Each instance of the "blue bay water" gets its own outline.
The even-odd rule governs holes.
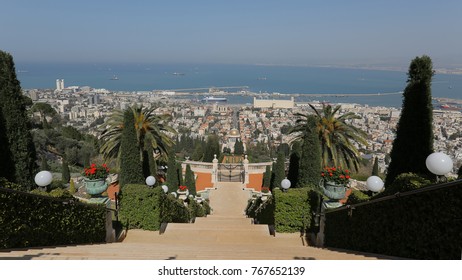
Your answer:
[[[53,64],[25,64],[17,63],[18,77],[23,88],[55,88],[55,81],[59,78],[65,80],[65,86],[87,86],[117,91],[140,91],[239,86],[248,86],[250,91],[287,94],[291,93],[306,94],[346,94],[350,93],[361,94],[386,93],[404,91],[407,78],[406,72],[339,68],[317,67],[268,66],[248,65],[201,65],[179,64]],[[368,104],[372,106],[387,106],[400,107],[402,103],[402,94],[392,95],[352,97],[315,97],[297,98],[297,101],[310,101],[314,100],[336,102]],[[432,92],[434,97],[462,98],[462,75],[450,75],[436,74],[433,79]],[[231,97],[229,103],[251,103],[251,97]],[[118,76],[118,80],[111,80],[113,76]]]

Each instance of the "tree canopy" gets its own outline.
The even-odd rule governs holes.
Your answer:
[[[433,177],[425,163],[426,159],[433,151],[433,143],[434,139],[433,130],[433,109],[431,97],[431,84],[434,71],[430,57],[425,55],[412,60],[409,67],[407,85],[403,94],[403,104],[399,121],[397,127],[396,137],[393,143],[391,154],[391,161],[387,173],[385,185],[390,185],[399,174],[411,172],[429,177]]]

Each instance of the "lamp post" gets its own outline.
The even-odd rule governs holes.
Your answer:
[[[34,179],[35,183],[40,187],[43,188],[49,185],[52,181],[52,176],[51,172],[47,171],[41,171],[37,173]]]
[[[367,189],[371,191],[376,193],[382,191],[384,186],[384,183],[380,177],[376,176],[371,176],[367,179],[366,184]]]
[[[437,182],[442,182],[446,181],[446,177],[444,175],[448,173],[452,170],[453,166],[453,162],[451,158],[447,155],[443,153],[440,152],[436,152],[429,155],[426,160],[426,166],[429,170],[431,172],[436,175],[437,175]]]
[[[291,184],[290,180],[289,180],[286,178],[282,180],[281,183],[282,190],[285,192],[286,191],[290,188]]]
[[[156,181],[155,177],[153,176],[149,176],[145,179],[147,180],[145,181],[148,186],[150,187],[154,186],[154,185]]]
[[[165,194],[168,192],[168,186],[164,185],[161,186],[161,187]]]

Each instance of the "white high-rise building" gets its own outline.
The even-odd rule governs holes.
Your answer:
[[[58,91],[62,91],[64,88],[64,79],[57,79],[56,82],[56,90]]]

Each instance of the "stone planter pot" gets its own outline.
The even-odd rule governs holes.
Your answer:
[[[85,186],[88,194],[93,195],[99,195],[105,191],[107,190],[108,185],[105,178],[100,178],[102,179],[96,179],[92,180],[88,179],[85,179]]]
[[[319,185],[322,189],[325,195],[329,198],[335,200],[339,200],[344,198],[345,197],[347,188],[342,184],[336,184],[335,182],[327,181],[323,179],[322,178],[319,184]]]

